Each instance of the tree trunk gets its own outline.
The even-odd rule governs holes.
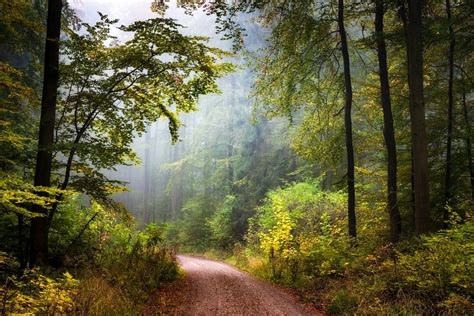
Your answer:
[[[390,241],[394,243],[399,241],[401,230],[401,218],[398,208],[397,191],[397,160],[396,145],[393,122],[393,118],[391,106],[390,90],[387,60],[387,55],[384,34],[384,0],[375,0],[375,26],[377,45],[377,51],[379,68],[380,88],[382,108],[383,110],[384,126],[383,133],[387,150],[387,184],[388,206],[390,221]]]
[[[42,97],[40,121],[38,147],[34,183],[35,186],[44,186],[49,187],[51,184],[52,150],[56,109],[57,93],[59,78],[59,43],[61,23],[62,0],[48,0],[47,30],[44,66],[43,92]],[[30,265],[47,263],[48,253],[48,237],[49,223],[46,209],[39,206],[34,206],[33,211],[42,215],[42,216],[32,218],[31,222],[30,239]]]
[[[235,116],[236,100],[236,92],[237,86],[235,82],[235,77],[231,76],[230,80],[231,88],[231,98],[230,107],[228,111],[227,122],[229,125],[227,126],[228,134],[227,153],[228,184],[228,194],[233,193],[234,189],[234,168],[232,158],[233,160],[234,150],[233,140],[234,130],[234,123],[233,119]]]
[[[144,214],[143,218],[146,225],[150,222],[150,217],[151,212],[150,207],[150,182],[151,174],[150,176],[151,170],[150,166],[151,160],[150,150],[151,142],[151,129],[150,127],[146,134],[145,139],[145,148],[144,179]]]
[[[410,195],[411,217],[411,222],[414,228],[416,226],[415,221],[415,196],[414,173],[414,166],[413,162],[414,158],[413,149],[412,147],[410,150],[410,166],[411,170],[410,175]],[[404,34],[405,40],[405,46],[408,47],[408,20],[404,0],[398,0],[397,2],[399,7],[398,9],[398,13],[403,25]],[[407,70],[410,68],[410,56],[407,48],[406,50]],[[407,77],[409,83],[410,81],[410,75],[409,71],[407,71]],[[411,103],[411,98],[408,102]],[[413,134],[412,136],[412,142],[413,140]],[[411,105],[408,106],[411,108]]]
[[[468,132],[465,140],[466,144],[467,155],[469,172],[470,173],[471,191],[471,196],[474,200],[474,168],[472,159],[471,138],[470,139],[471,131],[471,127],[469,119],[469,115],[468,110],[466,98],[466,90],[463,86],[463,95],[462,99],[463,107],[463,113],[466,126]]]
[[[415,228],[417,234],[428,233],[430,226],[429,186],[428,173],[428,160],[427,137],[425,123],[425,116],[424,93],[423,82],[422,19],[422,2],[418,0],[410,0],[408,9],[407,42],[409,81],[410,115],[412,140],[415,202]]]
[[[180,194],[181,188],[180,188],[182,180],[181,178],[182,174],[182,169],[178,170],[172,171],[172,183],[170,195],[171,219],[174,221],[179,218],[180,204]],[[176,143],[178,144],[171,145],[171,151],[172,153],[171,162],[175,162],[179,161],[180,157],[180,143]]]
[[[24,239],[24,216],[22,215],[17,215],[18,225],[18,231],[17,229],[18,237],[18,257],[20,265],[20,269],[22,270],[26,268],[27,266],[27,256],[25,252]]]
[[[348,197],[348,222],[349,236],[355,238],[356,238],[356,225],[355,202],[354,158],[353,140],[352,129],[352,120],[351,116],[352,102],[352,88],[350,68],[350,63],[347,39],[347,37],[344,25],[344,0],[338,0],[338,26],[341,39],[341,48],[343,60],[344,72],[345,100],[345,113],[344,117],[345,125],[345,134],[347,157],[347,175]]]
[[[446,0],[446,9],[447,17],[449,28],[449,35],[450,39],[448,55],[448,66],[449,70],[448,89],[448,124],[447,137],[446,160],[445,189],[445,202],[447,205],[450,201],[452,194],[451,186],[452,186],[451,180],[452,172],[452,143],[453,121],[454,96],[453,92],[454,70],[454,61],[455,41],[454,32],[451,23],[452,23],[451,14],[451,5],[450,0]],[[445,222],[449,219],[448,209],[446,207],[444,214],[444,218]]]

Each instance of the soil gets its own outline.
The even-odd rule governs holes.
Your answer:
[[[221,262],[179,254],[178,259],[185,274],[184,277],[163,287],[154,294],[144,308],[142,315],[323,315],[312,307],[299,302],[298,297],[289,291],[257,279],[244,272]]]

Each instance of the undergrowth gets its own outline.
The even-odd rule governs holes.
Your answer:
[[[55,261],[56,268],[30,269],[21,269],[16,259],[6,253],[0,251],[0,314],[45,314],[49,315],[60,314],[87,315],[137,315],[152,291],[156,289],[164,282],[175,279],[179,273],[174,252],[163,243],[161,235],[161,228],[155,225],[149,225],[142,229],[138,229],[135,223],[124,214],[114,213],[94,203],[90,208],[80,207],[78,201],[73,201],[62,207],[52,228],[51,241],[52,249],[51,254]],[[92,221],[85,228],[86,223],[93,217]]]
[[[218,251],[209,253],[214,257],[225,257],[228,262],[259,277],[297,289],[305,301],[314,303],[320,309],[334,315],[350,315],[354,314],[373,315],[401,314],[406,315],[474,315],[474,220],[467,211],[464,220],[453,216],[448,229],[420,237],[408,236],[396,245],[386,242],[384,205],[362,204],[358,207],[359,234],[357,241],[350,241],[346,235],[345,206],[344,194],[337,192],[324,192],[312,183],[299,183],[288,187],[270,192],[266,201],[251,220],[245,243],[235,245],[234,251],[222,253]]]

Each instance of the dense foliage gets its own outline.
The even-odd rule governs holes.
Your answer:
[[[260,276],[282,283],[307,289],[305,295],[316,304],[328,304],[324,308],[334,314],[400,314],[469,314],[472,310],[474,271],[472,267],[472,256],[466,255],[474,251],[472,218],[463,223],[453,214],[451,228],[420,239],[405,240],[396,246],[384,243],[383,214],[379,208],[366,205],[359,208],[360,233],[357,248],[351,245],[345,231],[345,198],[343,192],[324,192],[314,183],[303,182],[269,192],[267,200],[251,221],[252,225],[247,236],[248,246],[235,253],[231,261]]]

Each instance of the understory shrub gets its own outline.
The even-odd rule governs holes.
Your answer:
[[[0,252],[0,315],[13,314],[41,314],[46,315],[65,314],[73,312],[74,308],[74,299],[78,292],[79,281],[72,277],[72,275],[66,272],[58,275],[58,273],[47,276],[43,274],[37,269],[31,269],[20,271],[19,264],[17,261],[6,253]]]
[[[387,242],[385,233],[387,225],[384,205],[361,202],[357,209],[359,233],[356,241],[351,241],[347,236],[347,228],[345,195],[341,192],[324,192],[313,181],[295,184],[269,192],[266,200],[251,220],[246,247],[235,252],[233,262],[260,277],[298,288],[302,288],[312,301],[331,314],[429,314],[468,315],[474,313],[474,222],[467,212],[464,221],[453,220],[449,229],[420,237],[407,237],[395,246]]]
[[[286,188],[271,191],[267,196],[266,203],[257,210],[256,216],[251,219],[247,240],[249,245],[256,245],[254,250],[267,258],[271,278],[278,282],[289,284],[294,284],[310,277],[333,275],[343,275],[353,253],[345,233],[345,195],[341,192],[330,192],[322,191],[317,183],[311,182],[293,184]]]
[[[465,223],[455,225],[451,228],[429,236],[423,236],[421,240],[421,246],[413,251],[398,254],[398,264],[397,269],[399,274],[398,283],[400,289],[418,299],[429,298],[436,310],[449,314],[453,314],[474,312],[474,223],[470,217]]]
[[[151,224],[139,229],[136,223],[126,213],[119,213],[93,202],[91,207],[83,207],[76,197],[61,207],[52,225],[50,238],[53,261],[57,268],[42,270],[20,270],[18,263],[10,256],[0,252],[0,312],[11,314],[19,314],[23,313],[40,314],[114,315],[137,315],[140,311],[141,305],[145,303],[150,293],[164,282],[175,279],[178,275],[178,268],[174,251],[163,243],[161,227]]]

